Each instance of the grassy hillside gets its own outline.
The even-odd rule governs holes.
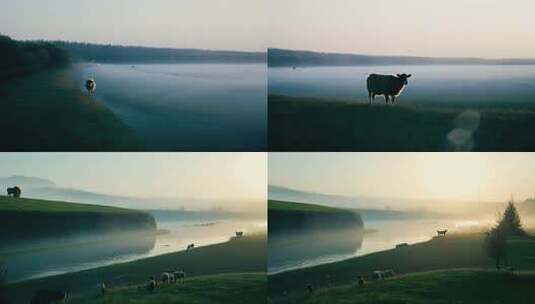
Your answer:
[[[310,98],[299,98],[272,95],[268,96],[268,136],[270,151],[444,151],[456,149],[482,151],[528,151],[535,150],[535,139],[532,135],[535,130],[535,108],[513,109],[503,108],[491,109],[477,108],[480,118],[480,124],[473,136],[473,145],[468,141],[466,145],[454,146],[449,143],[447,136],[455,127],[455,119],[468,108],[461,107],[443,108],[409,105],[400,102],[393,106],[385,106],[380,100],[370,107],[367,103],[360,103]]]
[[[128,213],[138,213],[142,212],[130,209],[98,205],[67,202],[27,198],[15,198],[3,196],[0,196],[0,212],[29,212],[52,213],[86,213],[90,212],[101,213],[113,213],[117,214]]]
[[[400,276],[381,282],[372,282],[360,288],[355,285],[345,285],[322,290],[316,294],[308,296],[302,300],[302,303],[318,304],[345,303],[365,303],[382,304],[405,303],[415,304],[470,303],[479,304],[496,303],[514,303],[525,304],[532,303],[535,299],[535,291],[532,287],[535,283],[535,273],[520,274],[515,276],[508,273],[482,270],[470,270],[449,270],[417,273]]]
[[[312,204],[301,203],[280,201],[272,200],[268,200],[268,211],[291,211],[308,212],[331,213],[342,212],[346,212],[342,209],[330,207]]]
[[[0,235],[0,251],[5,252],[16,250],[28,246],[32,246],[46,239],[50,242],[60,242],[58,243],[77,241],[80,236],[102,239],[111,237],[118,233],[156,233],[156,221],[150,214],[145,212],[112,207],[33,199],[0,197],[0,231],[5,232]]]
[[[10,115],[4,115],[0,121],[0,150],[5,151],[125,151],[142,149],[142,144],[133,131],[119,120],[111,111],[81,91],[80,86],[74,79],[74,66],[63,68],[51,68],[27,76],[14,79],[0,83],[0,106],[3,112]]]
[[[268,279],[270,297],[277,302],[285,302],[289,299],[293,299],[300,304],[306,297],[305,286],[310,283],[317,288],[322,289],[354,284],[358,276],[362,275],[368,278],[374,270],[393,269],[399,274],[438,270],[464,268],[490,269],[494,267],[493,261],[489,259],[483,250],[483,233],[474,233],[472,234],[454,234],[402,248],[388,250],[333,263],[270,275]],[[509,241],[510,263],[520,271],[535,271],[535,260],[532,255],[535,250],[535,239],[531,238],[515,239]],[[404,293],[411,293],[412,287],[401,281],[401,285],[405,286]],[[382,294],[391,293],[386,289],[382,289]],[[406,303],[393,301],[384,303]],[[383,303],[383,302],[365,302],[361,303]],[[419,289],[416,285],[415,293]]]
[[[214,274],[256,272],[266,273],[266,235],[254,235],[219,244],[196,248],[192,250],[167,254],[126,263],[122,263],[78,272],[31,280],[9,285],[10,294],[17,303],[27,300],[32,293],[40,289],[68,289],[74,297],[91,299],[95,298],[99,291],[96,285],[100,282],[106,282],[109,287],[113,289],[127,287],[126,294],[132,285],[145,284],[150,276],[159,274],[164,271],[180,268],[186,271],[189,277]],[[251,282],[238,276],[234,279],[248,286]],[[200,299],[208,290],[205,288],[195,293]],[[195,284],[193,280],[190,291],[194,294]],[[226,291],[235,295],[233,288]],[[176,303],[171,301],[161,303]],[[197,284],[204,284],[202,280]],[[227,287],[233,286],[231,282]],[[215,284],[212,288],[218,288]],[[117,297],[123,297],[119,293]],[[173,294],[175,291],[168,290]],[[129,290],[135,292],[134,288]]]
[[[264,303],[266,298],[266,290],[267,282],[266,273],[232,273],[202,276],[186,279],[183,284],[171,285],[163,285],[154,293],[149,292],[142,286],[136,286],[112,290],[109,294],[104,297],[97,296],[84,299],[75,299],[69,303],[78,304],[113,304],[134,303],[138,304],[177,303],[192,303],[205,304],[228,303],[246,304],[257,303]]]

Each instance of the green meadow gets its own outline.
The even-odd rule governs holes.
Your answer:
[[[268,95],[268,139],[270,151],[435,151],[463,150],[484,151],[529,151],[535,149],[535,137],[531,135],[535,130],[535,108],[526,107],[521,109],[509,108],[504,106],[492,108],[438,107],[419,105],[409,105],[399,102],[394,105],[382,103],[380,98],[372,105],[351,101]],[[479,126],[473,135],[473,145],[460,147],[451,145],[446,136],[455,128],[455,119],[466,110],[477,111],[480,118]]]
[[[75,80],[76,66],[71,65],[65,67],[49,68],[24,76],[11,79],[0,83],[0,105],[4,114],[0,122],[2,139],[0,146],[1,151],[109,151],[140,150],[144,147],[133,131],[116,117],[109,109],[82,91],[80,86]]]

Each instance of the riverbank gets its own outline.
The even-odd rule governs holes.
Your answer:
[[[439,107],[405,104],[401,101],[393,105],[385,105],[381,97],[371,106],[366,102],[361,102],[315,98],[268,95],[268,139],[270,151],[453,151],[527,151],[535,149],[535,139],[532,135],[535,130],[535,108],[483,107],[470,108],[464,107]]]
[[[494,285],[483,284],[489,280],[501,285],[502,275],[493,271],[494,263],[485,253],[483,249],[484,233],[471,233],[469,234],[453,234],[400,248],[383,251],[341,261],[272,275],[268,276],[269,296],[273,303],[336,303],[347,299],[346,295],[360,293],[356,286],[358,276],[362,275],[370,284],[370,294],[363,293],[348,303],[389,303],[406,300],[402,303],[430,303],[421,300],[432,294],[432,299],[443,302],[453,296],[452,289],[440,289],[441,280],[449,280],[459,276],[475,277],[484,276],[485,278],[479,287],[481,291]],[[535,262],[529,254],[535,250],[535,240],[531,238],[509,240],[510,255],[508,260],[519,272],[528,272],[535,271]],[[374,270],[392,269],[399,275],[382,282],[373,282],[371,276]],[[526,289],[526,285],[512,284],[509,280],[506,285],[515,287],[511,293],[503,293],[502,300],[512,293],[522,293]],[[461,300],[465,303],[474,303],[461,295],[469,295],[470,284],[466,284],[463,292],[459,292],[457,300]],[[428,283],[426,292],[411,298],[405,296],[422,290],[417,286]],[[317,292],[318,297],[307,294],[306,287],[309,283]],[[518,280],[532,284],[535,280],[535,276],[529,275]],[[461,268],[468,269],[466,273],[443,272]],[[438,271],[436,276],[432,274],[417,276],[418,272]],[[417,279],[420,284],[411,281]],[[388,289],[391,283],[393,290]]]
[[[135,133],[115,116],[109,109],[82,92],[75,80],[76,67],[72,65],[64,68],[52,68],[0,83],[0,106],[5,114],[0,122],[1,138],[0,147],[1,151],[137,151],[143,149],[143,145]]]
[[[90,301],[97,296],[99,292],[96,284],[104,282],[113,290],[121,288],[129,289],[133,286],[145,284],[150,276],[157,276],[162,272],[174,269],[182,269],[192,278],[203,275],[210,275],[230,273],[263,273],[265,278],[266,262],[266,235],[252,235],[219,244],[196,248],[192,250],[182,251],[134,261],[77,272],[26,281],[7,286],[11,297],[15,303],[20,303],[28,300],[34,292],[40,289],[53,289],[68,290],[75,301]],[[218,292],[222,295],[236,296],[233,288],[223,289]],[[196,294],[191,296],[202,297],[205,290],[197,289]],[[118,298],[122,297],[122,291],[118,291]],[[247,279],[237,281],[246,284]],[[131,291],[137,291],[134,287]],[[262,298],[265,299],[265,291]],[[150,301],[148,303],[159,303]],[[117,303],[115,302],[103,302],[107,303]],[[256,283],[261,279],[257,278]]]

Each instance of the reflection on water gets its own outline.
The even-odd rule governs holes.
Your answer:
[[[246,219],[232,219],[230,220],[219,220],[207,222],[202,220],[190,221],[186,220],[180,221],[168,221],[157,224],[161,232],[156,235],[138,234],[124,234],[118,235],[108,241],[101,241],[77,239],[75,243],[64,243],[60,245],[52,240],[47,244],[42,242],[33,248],[25,244],[19,247],[15,245],[9,247],[9,251],[0,252],[0,259],[8,270],[7,281],[18,281],[93,268],[168,253],[185,250],[188,243],[194,243],[196,247],[225,242],[238,231],[243,231],[246,235],[250,233],[265,232],[266,228],[266,220]]]
[[[106,64],[86,65],[81,72],[81,78],[94,78],[97,84],[95,97],[109,108],[123,121],[137,132],[150,150],[237,150],[256,151],[265,150],[266,142],[266,67],[262,64],[138,64],[134,65]],[[83,79],[79,80],[82,91]]]
[[[534,105],[535,98],[535,67],[517,65],[513,66],[501,65],[490,66],[481,65],[477,66],[368,66],[346,67],[306,67],[294,69],[282,67],[278,68],[270,68],[268,74],[268,90],[270,94],[316,97],[351,99],[367,102],[366,77],[372,73],[394,74],[399,73],[412,73],[408,86],[401,96],[400,102],[409,103],[451,103],[472,105],[477,104],[499,104]]]
[[[471,220],[420,219],[422,220],[391,220],[365,221],[366,230],[358,229],[342,229],[325,231],[313,230],[303,230],[299,232],[281,232],[277,234],[269,233],[269,244],[268,273],[274,273],[338,261],[353,257],[395,248],[395,244],[406,243],[411,244],[426,241],[436,235],[436,230],[448,229],[448,233],[470,230],[482,230],[489,222],[483,222]]]

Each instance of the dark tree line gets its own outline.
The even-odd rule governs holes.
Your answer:
[[[0,35],[0,81],[28,74],[51,67],[64,65],[69,62],[69,55],[63,50],[50,43],[39,41],[16,41],[7,36]]]
[[[159,48],[153,47],[126,46],[105,44],[97,44],[76,42],[60,41],[52,41],[51,43],[60,48],[68,52],[74,59],[82,61],[109,62],[123,62],[127,63],[142,62],[233,62],[237,63],[246,62],[265,62],[267,54],[259,52],[221,51],[190,49]]]

